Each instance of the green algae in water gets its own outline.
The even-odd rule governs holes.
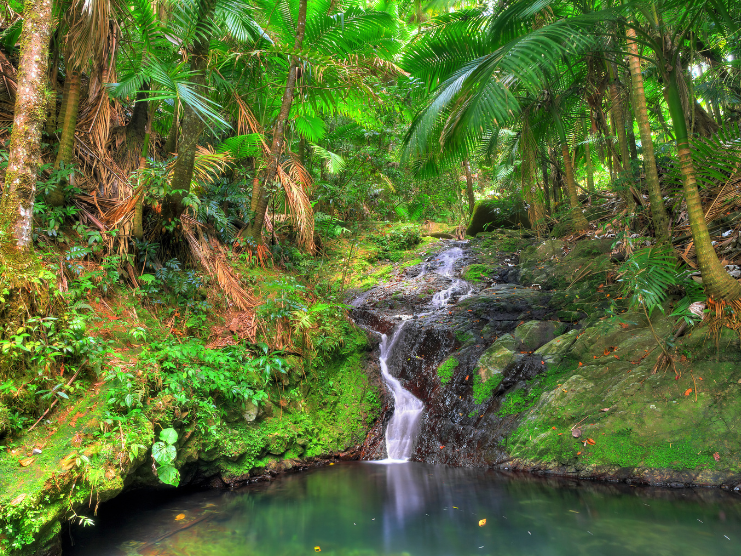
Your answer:
[[[562,482],[527,476],[512,477],[495,472],[411,463],[397,464],[345,463],[300,474],[285,476],[272,483],[252,486],[238,491],[187,494],[145,506],[146,495],[102,507],[96,527],[72,530],[76,545],[65,550],[65,556],[105,556],[123,553],[166,556],[292,556],[313,554],[317,545],[325,555],[340,556],[538,556],[603,556],[644,555],[721,556],[738,554],[741,543],[741,498],[718,490],[633,488],[626,485]],[[482,518],[488,520],[482,528],[477,524]]]

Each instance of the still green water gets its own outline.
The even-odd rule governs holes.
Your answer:
[[[387,464],[354,462],[334,465],[236,491],[187,494],[166,501],[143,503],[141,493],[136,506],[119,503],[103,508],[95,526],[70,532],[76,543],[65,550],[65,556],[102,556],[128,554],[171,556],[296,556],[314,554],[317,546],[326,556],[554,556],[558,555],[737,556],[741,553],[741,497],[714,490],[669,490],[589,483],[565,483],[524,476],[510,477],[495,472],[411,463]]]

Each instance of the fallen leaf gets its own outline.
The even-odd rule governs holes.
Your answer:
[[[554,430],[556,430],[556,427],[554,426],[551,428]]]
[[[465,381],[468,381],[470,375],[467,375],[465,379]]]
[[[487,520],[485,519],[480,519],[478,523],[479,527],[483,527],[485,525]]]
[[[179,521],[185,519],[185,514],[179,514],[175,516],[175,521]]]
[[[588,438],[586,442],[587,444],[591,445],[595,445],[596,443],[592,438]]]
[[[321,550],[320,546],[315,546],[314,549],[315,552],[321,552]]]
[[[578,451],[576,455],[579,456],[577,455],[581,455],[582,452],[580,451]]]
[[[442,445],[441,444],[440,449],[444,449],[444,447],[446,446]]]
[[[22,467],[26,467],[30,465],[34,462],[35,458],[31,457],[28,457],[23,459],[19,460],[19,462]]]
[[[611,409],[609,407],[607,408],[603,408],[599,411],[603,412],[607,412]]]
[[[692,388],[690,388],[686,390],[684,394],[685,396],[689,396],[692,392]]]
[[[714,458],[716,462],[719,462],[720,460],[720,456],[718,452],[715,452],[713,455]]]

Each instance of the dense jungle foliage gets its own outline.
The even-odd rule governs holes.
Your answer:
[[[427,236],[458,238],[495,228],[529,229],[539,237],[610,237],[621,261],[621,278],[634,305],[651,314],[672,292],[685,300],[674,315],[690,324],[708,310],[735,329],[741,304],[741,131],[741,6],[733,0],[521,0],[517,1],[379,0],[9,0],[0,9],[0,446],[10,452],[80,400],[103,397],[94,440],[118,444],[121,470],[150,449],[160,482],[178,484],[178,434],[199,434],[208,442],[233,412],[311,408],[312,419],[295,417],[281,454],[322,454],[356,440],[378,411],[378,401],[356,370],[365,339],[349,324],[344,303],[348,289],[367,289],[384,277],[379,262],[398,260]],[[81,440],[68,464],[92,481],[108,481]],[[17,548],[31,542],[36,532],[18,533],[7,516],[0,540]],[[344,407],[363,402],[370,412],[337,431]],[[282,424],[252,440],[264,448],[286,431]],[[157,425],[145,435],[136,423],[145,417]],[[320,405],[328,398],[343,402],[330,412]]]

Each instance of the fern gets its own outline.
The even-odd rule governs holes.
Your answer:
[[[662,245],[642,249],[635,252],[619,269],[620,279],[623,285],[623,295],[630,300],[630,307],[645,307],[649,317],[653,310],[657,308],[664,314],[663,304],[667,298],[669,288],[679,285],[687,275],[680,271],[675,257],[670,247]]]

